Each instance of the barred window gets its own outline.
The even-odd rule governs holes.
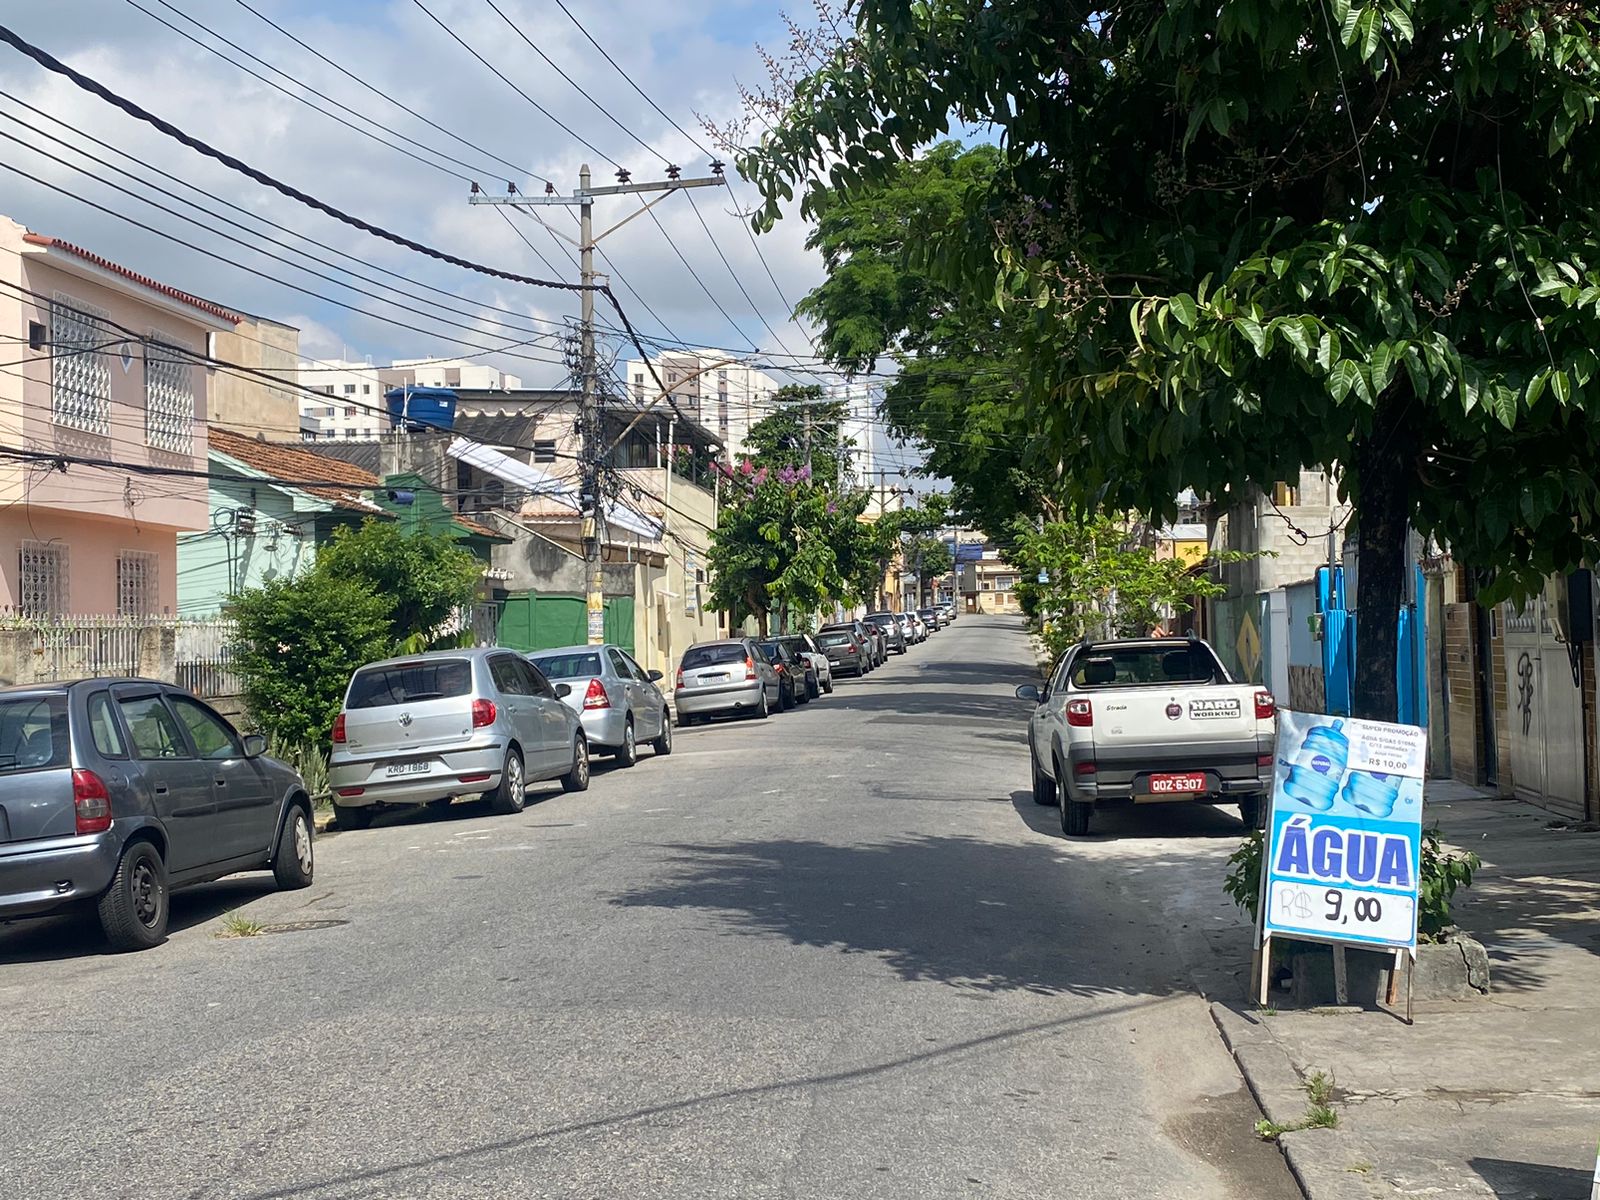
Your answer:
[[[104,351],[110,339],[109,328],[100,320],[105,314],[85,306],[74,304],[58,293],[50,309],[50,339],[52,354],[52,413],[55,423],[93,434],[108,435],[111,376],[109,357]]]
[[[67,547],[60,543],[23,540],[20,545],[18,589],[18,607],[24,615],[36,617],[63,615],[67,609],[69,593]]]
[[[117,614],[127,616],[144,616],[156,614],[158,606],[158,559],[156,553],[144,551],[121,551],[117,559]]]
[[[195,400],[192,359],[183,350],[154,335],[145,343],[146,443],[154,448],[175,453],[188,453],[192,450]]]

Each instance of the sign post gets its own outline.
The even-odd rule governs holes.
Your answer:
[[[1350,945],[1394,950],[1396,971],[1404,957],[1415,962],[1426,734],[1420,727],[1280,711],[1272,808],[1262,867],[1260,1001],[1266,1003],[1272,937],[1286,937],[1333,945],[1336,980],[1343,992],[1343,947]],[[1409,969],[1406,1021],[1411,1020]]]

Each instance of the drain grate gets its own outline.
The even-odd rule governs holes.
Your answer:
[[[288,933],[324,929],[347,925],[350,921],[339,919],[310,919],[306,920],[281,922],[262,925],[259,931],[262,934]]]

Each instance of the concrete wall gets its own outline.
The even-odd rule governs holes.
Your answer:
[[[218,370],[211,373],[210,422],[249,437],[263,436],[269,441],[297,441],[300,437],[300,392],[240,373]],[[211,355],[217,359],[271,373],[292,381],[298,380],[299,348],[299,329],[262,318],[248,317],[231,332],[215,332],[211,339]]]

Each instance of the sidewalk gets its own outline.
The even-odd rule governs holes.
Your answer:
[[[1236,990],[1212,1007],[1216,1020],[1269,1119],[1289,1125],[1307,1111],[1303,1079],[1319,1069],[1333,1078],[1338,1127],[1283,1134],[1283,1149],[1310,1200],[1403,1196],[1589,1200],[1600,1128],[1600,834],[1550,830],[1551,814],[1520,802],[1495,799],[1452,781],[1428,782],[1426,819],[1438,822],[1448,844],[1480,853],[1484,864],[1472,889],[1458,894],[1453,913],[1461,927],[1485,944],[1491,964],[1492,992],[1475,1000],[1417,1002],[1414,1028],[1378,1011],[1253,1011]]]

